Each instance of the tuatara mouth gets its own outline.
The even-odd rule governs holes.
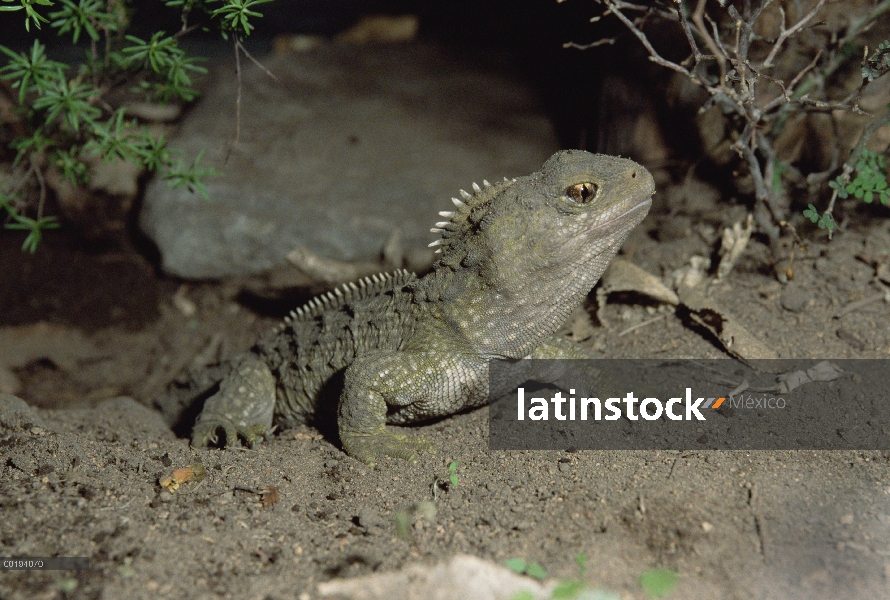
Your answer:
[[[615,220],[618,220],[642,208],[642,207],[646,207],[646,211],[651,206],[652,202],[651,198],[647,198],[647,199],[634,206],[615,218]]]

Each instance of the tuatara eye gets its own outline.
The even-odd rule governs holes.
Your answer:
[[[598,188],[596,184],[590,182],[586,182],[570,186],[565,193],[574,201],[582,204],[590,202],[594,199]]]

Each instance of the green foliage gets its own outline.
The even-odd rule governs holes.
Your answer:
[[[450,461],[447,466],[447,477],[436,475],[433,479],[431,486],[432,493],[434,502],[438,500],[438,495],[440,490],[445,491],[459,487],[459,477],[457,473],[458,467],[457,461]]]
[[[878,199],[882,205],[887,205],[890,198],[890,191],[888,187],[886,168],[886,160],[884,156],[864,149],[861,156],[855,165],[854,177],[852,181],[847,181],[844,176],[839,176],[834,180],[829,182],[829,186],[837,191],[839,197],[846,198],[851,194],[869,204]]]
[[[11,80],[13,88],[19,90],[19,103],[24,104],[26,96],[29,92],[34,92],[39,96],[46,92],[57,78],[59,72],[65,69],[66,65],[47,59],[45,52],[45,47],[35,39],[29,54],[22,53],[18,54],[0,44],[0,50],[11,59],[4,67],[0,68],[0,79]]]
[[[679,574],[672,570],[664,568],[658,568],[645,571],[640,575],[639,582],[644,591],[648,596],[657,598],[666,596],[672,592],[676,587],[679,581]]]
[[[579,574],[579,579],[568,579],[557,582],[549,596],[551,600],[621,600],[619,595],[607,591],[588,588],[585,583],[581,580],[586,570],[587,554],[579,553],[576,558]],[[515,572],[541,580],[546,578],[547,574],[543,567],[534,563],[528,563],[519,557],[505,561],[505,565]],[[534,594],[528,590],[512,595],[511,600],[520,600],[535,599]]]
[[[58,36],[71,32],[73,44],[77,44],[83,31],[94,41],[100,41],[100,28],[106,32],[117,31],[117,24],[112,14],[104,10],[107,4],[101,0],[80,0],[78,4],[74,4],[71,0],[60,0],[63,7],[62,10],[51,13],[50,17],[55,20],[51,22],[51,26],[58,29]]]
[[[816,223],[820,229],[826,229],[829,231],[833,230],[835,223],[831,214],[827,212],[820,214],[814,205],[810,203],[807,209],[803,211],[803,215],[811,220],[811,222]]]
[[[33,131],[30,135],[17,138],[11,142],[10,147],[18,151],[16,158],[13,163],[13,167],[17,166],[23,157],[31,155],[38,155],[44,152],[50,147],[56,145],[55,141],[43,135],[43,130],[40,128]]]
[[[772,183],[772,188],[775,193],[780,193],[782,189],[782,177],[788,170],[788,165],[780,161],[776,160],[773,164]]]
[[[85,184],[88,180],[88,170],[86,165],[78,158],[80,147],[73,146],[66,151],[57,151],[53,153],[52,158],[53,162],[61,171],[64,177],[69,181],[76,184]]]
[[[4,229],[15,230],[23,230],[28,232],[22,247],[22,251],[27,251],[33,254],[42,239],[43,231],[50,229],[55,229],[60,226],[55,217],[50,216],[34,219],[21,215],[10,203],[8,198],[0,193],[0,209],[5,210],[11,219],[11,221],[4,224]]]
[[[586,565],[588,558],[585,553],[581,552],[576,557],[576,564],[578,568],[579,572],[579,576],[583,577],[586,572]]]
[[[61,577],[56,582],[57,589],[61,592],[65,594],[70,594],[74,593],[77,589],[79,583],[77,579],[70,577]]]
[[[879,77],[890,70],[890,41],[886,40],[881,42],[872,54],[868,56],[861,67],[862,77],[870,82]]]
[[[169,171],[164,177],[174,189],[185,186],[190,192],[199,194],[206,200],[210,200],[203,180],[207,177],[217,174],[216,170],[212,168],[199,168],[199,164],[204,154],[204,150],[201,150],[191,165],[185,166],[181,159],[178,159],[169,166]]]
[[[828,183],[829,187],[833,189],[837,197],[847,198],[851,195],[869,205],[876,200],[886,207],[890,202],[890,191],[887,180],[887,162],[884,155],[863,149],[852,171],[852,180],[849,168],[845,168],[844,172]],[[834,196],[828,211],[820,214],[818,210],[812,203],[808,204],[808,208],[803,211],[803,215],[820,228],[827,230],[830,234],[836,224],[830,210],[834,203]],[[888,44],[887,50],[890,51],[890,44]]]
[[[56,76],[42,93],[34,101],[32,105],[35,110],[43,112],[43,126],[52,126],[58,117],[63,128],[72,133],[80,133],[81,124],[95,125],[96,119],[101,117],[102,111],[91,103],[91,99],[98,94],[98,90],[77,80],[67,81],[63,69],[58,69]]]
[[[555,600],[574,600],[586,587],[583,582],[576,580],[564,580],[557,583],[557,584],[551,593],[551,598]]]
[[[452,487],[457,488],[459,481],[457,473],[457,461],[452,461],[448,464],[449,480]]]
[[[25,10],[25,30],[30,32],[30,25],[32,21],[39,30],[41,27],[41,22],[45,23],[49,20],[38,13],[34,5],[50,6],[53,4],[50,0],[1,0],[5,3],[13,4],[18,1],[20,6],[4,6],[0,5],[0,12],[7,11],[14,11]]]
[[[535,579],[544,580],[547,576],[547,572],[542,566],[537,563],[529,563],[520,558],[513,558],[505,561],[505,565],[514,572],[521,574],[526,575]]]
[[[89,173],[88,162],[96,157],[106,161],[125,160],[159,173],[173,187],[184,187],[208,199],[205,180],[217,171],[200,166],[203,152],[189,163],[168,147],[163,136],[152,135],[133,118],[128,118],[127,105],[135,101],[193,101],[198,95],[193,78],[208,71],[200,63],[203,59],[189,56],[179,45],[179,37],[188,30],[188,16],[197,14],[206,21],[216,23],[224,37],[230,32],[246,37],[253,28],[249,20],[262,16],[255,7],[271,0],[164,0],[164,4],[182,9],[182,31],[171,36],[160,30],[145,40],[125,32],[131,16],[130,0],[0,0],[0,12],[24,11],[26,31],[46,23],[61,36],[67,36],[72,44],[90,41],[85,62],[79,65],[69,65],[48,59],[45,46],[36,38],[27,52],[17,52],[0,44],[0,59],[7,59],[0,69],[0,78],[17,91],[20,115],[26,130],[9,144],[17,153],[12,165],[17,179],[0,192],[4,228],[28,230],[25,249],[34,252],[44,230],[59,227],[55,218],[42,216],[46,193],[44,170],[55,169],[74,186],[88,183]],[[36,197],[17,198],[13,203],[2,193],[24,189]],[[130,95],[124,97],[118,92],[128,90]],[[25,185],[30,177],[34,185]]]
[[[227,30],[233,31],[236,35],[241,35],[245,36],[249,35],[253,27],[248,20],[249,17],[262,17],[261,13],[251,10],[252,7],[272,1],[270,0],[225,0],[224,5],[216,9],[211,13],[213,17],[217,17],[221,18],[224,32]]]

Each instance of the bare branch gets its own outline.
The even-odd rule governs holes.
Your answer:
[[[782,30],[779,36],[767,57],[763,63],[763,68],[768,68],[772,66],[772,62],[786,40],[801,30],[815,16],[818,11],[824,4],[826,0],[819,0],[814,8],[789,29],[785,29],[784,17],[782,21]]]
[[[242,90],[242,73],[239,48],[239,43],[237,34],[233,32],[234,47],[236,62],[237,93],[236,98],[236,128],[234,140],[230,144],[223,163],[227,164],[233,150],[240,140],[241,118]]]
[[[572,49],[585,50],[604,45],[613,45],[617,41],[617,37],[613,38],[603,38],[592,43],[584,45],[573,42],[568,42],[564,43],[562,47],[565,49]]]
[[[676,9],[677,13],[677,17],[687,39],[687,41],[693,53],[694,61],[696,67],[703,58],[703,57],[694,38],[687,18],[682,6],[682,2],[677,2],[678,6]]]
[[[726,56],[708,32],[703,20],[705,0],[699,0],[697,7],[692,16],[692,21],[696,24],[699,34],[704,40],[706,44],[717,61],[720,68],[720,82],[721,86],[725,83],[726,77]]]
[[[693,81],[705,85],[694,74],[685,68],[662,57],[653,47],[644,33],[629,19],[620,10],[615,0],[604,0],[610,11],[637,37],[647,50],[650,56],[650,60],[662,66],[683,74]]]
[[[789,85],[789,91],[793,91],[795,87],[805,74],[814,68],[817,64],[819,60],[823,53],[823,49],[821,47],[809,65],[802,70],[794,77]]]
[[[36,217],[38,221],[43,218],[44,211],[47,194],[46,182],[40,168],[34,168],[33,172],[39,184],[39,199],[37,213]]]
[[[810,99],[806,96],[798,98],[792,98],[790,102],[805,108],[810,112],[831,112],[835,110],[841,110],[851,112],[855,114],[868,116],[870,114],[863,110],[857,105],[853,105],[845,103],[833,103]]]
[[[275,75],[266,67],[251,55],[246,49],[243,45],[240,39],[236,38],[237,48],[241,50],[247,58],[253,62],[256,66],[262,70],[271,78],[276,81],[279,81],[279,78]]]

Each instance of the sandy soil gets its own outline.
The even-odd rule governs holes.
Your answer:
[[[531,452],[489,451],[487,408],[413,429],[436,448],[414,465],[385,459],[373,470],[344,455],[337,445],[312,428],[289,430],[254,450],[192,449],[187,442],[187,425],[172,428],[151,405],[167,384],[188,368],[206,364],[251,345],[254,337],[319,288],[309,285],[269,292],[260,280],[185,284],[156,276],[151,264],[135,251],[111,255],[85,252],[61,236],[52,236],[33,258],[19,254],[11,237],[0,238],[0,299],[4,308],[0,336],[3,379],[30,408],[5,395],[0,404],[0,556],[89,556],[93,570],[74,572],[0,572],[0,598],[163,598],[316,599],[318,582],[398,569],[409,563],[432,564],[464,552],[500,563],[515,556],[542,564],[553,578],[576,576],[575,557],[583,551],[589,558],[585,582],[628,598],[644,598],[638,579],[644,570],[661,565],[681,574],[673,598],[890,598],[890,452],[649,451]],[[758,239],[714,298],[782,357],[890,358],[890,309],[880,299],[844,313],[848,304],[878,295],[874,261],[888,260],[890,221],[877,219],[852,224],[831,242],[807,230],[815,240],[795,255],[793,283],[782,285],[773,276],[767,248]],[[609,357],[724,357],[722,348],[680,314],[655,312],[628,298],[607,306],[603,325],[582,311],[586,345]],[[699,222],[684,230],[655,211],[624,248],[629,259],[659,276],[685,264],[692,254],[710,255],[714,246]],[[199,463],[207,475],[170,493],[159,484],[177,469]],[[450,461],[457,461],[458,487],[445,484]],[[415,510],[419,503],[435,500],[435,517]],[[623,336],[620,332],[664,316]],[[393,520],[408,519],[401,531]]]

